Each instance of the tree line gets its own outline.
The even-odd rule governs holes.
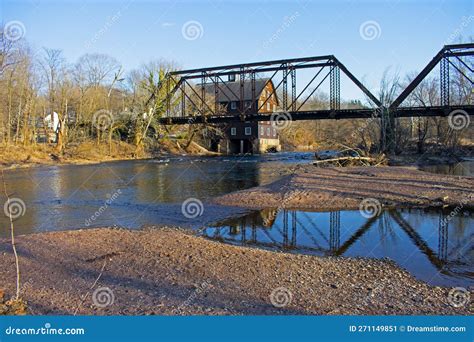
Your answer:
[[[147,136],[146,131],[159,132],[162,128],[156,123],[160,115],[159,101],[149,101],[152,94],[159,95],[158,84],[167,72],[172,69],[172,63],[162,60],[150,62],[126,73],[115,58],[105,54],[93,53],[84,54],[75,63],[70,63],[66,60],[62,51],[57,49],[43,48],[38,51],[33,51],[24,40],[13,41],[0,31],[0,119],[2,123],[0,131],[0,140],[3,145],[32,145],[54,141],[59,153],[70,143],[78,143],[90,140],[100,144],[109,143],[114,139],[126,141],[134,144],[138,149],[143,148]]]
[[[113,56],[96,53],[85,54],[72,63],[66,60],[62,51],[57,49],[43,48],[34,52],[24,39],[12,40],[0,31],[0,119],[2,123],[0,130],[0,141],[3,146],[15,145],[34,146],[40,143],[53,143],[59,154],[70,144],[79,144],[86,141],[111,147],[114,141],[124,141],[135,147],[137,155],[159,138],[174,130],[158,124],[158,119],[164,114],[163,101],[166,89],[158,86],[168,72],[177,68],[174,62],[162,60],[153,61],[127,72]],[[369,151],[380,149],[380,120],[365,120],[294,122],[281,135],[284,143],[290,147],[343,143]],[[395,124],[395,145],[399,151],[415,141],[419,152],[423,151],[425,142],[429,140],[445,146],[456,147],[463,137],[469,137],[469,130],[457,130],[450,126],[447,118],[433,118],[396,119]],[[416,88],[407,101],[408,105],[417,106],[440,105],[439,77],[434,76],[425,80]],[[383,76],[377,95],[384,105],[388,106],[408,83],[414,78],[415,73],[403,79],[397,72],[387,72]],[[460,74],[452,78],[450,92],[452,104],[473,103],[472,85]],[[219,133],[219,127],[190,125],[186,128],[175,128],[187,138],[187,146],[192,139],[203,142],[211,136]],[[330,103],[327,94],[316,92],[304,106],[309,109],[328,108]],[[342,108],[353,108],[364,107],[360,101],[350,101],[342,104]],[[454,61],[460,70],[466,70],[466,65]]]

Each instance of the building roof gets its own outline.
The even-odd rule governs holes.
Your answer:
[[[218,102],[220,103],[240,100],[240,80],[235,80],[237,81],[219,82]],[[255,99],[258,100],[267,83],[272,81],[267,78],[255,79]],[[244,101],[252,101],[252,83],[250,79],[246,79],[244,82]],[[205,89],[208,94],[214,95],[215,91],[215,87],[214,83],[205,83]],[[278,97],[275,91],[275,97],[278,103]],[[199,87],[202,85],[198,84],[197,86]]]

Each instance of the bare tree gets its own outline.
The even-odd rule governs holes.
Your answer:
[[[103,85],[110,85],[114,79],[114,75],[121,69],[119,62],[114,58],[105,54],[93,53],[95,54],[86,54],[80,57],[75,65],[76,74],[83,83],[85,82],[88,86],[97,87]]]
[[[62,152],[66,141],[65,137],[67,133],[68,101],[69,91],[71,87],[71,83],[68,77],[68,72],[66,63],[61,50],[44,48],[44,53],[39,63],[43,71],[44,76],[46,80],[50,114],[52,120],[54,117],[54,113],[57,113],[59,121],[59,125],[56,129],[56,147],[58,152]]]
[[[15,65],[19,61],[18,54],[18,43],[7,38],[3,30],[4,25],[0,21],[0,76],[3,75],[4,71],[8,68]]]

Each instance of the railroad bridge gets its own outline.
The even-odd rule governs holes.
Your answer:
[[[167,73],[159,85],[156,93],[149,100],[157,102],[164,115],[159,119],[161,124],[213,124],[237,122],[272,121],[276,118],[285,120],[358,119],[378,118],[382,120],[382,135],[386,140],[393,131],[394,118],[435,116],[446,117],[455,111],[466,116],[474,115],[473,71],[474,43],[444,46],[392,103],[383,103],[349,71],[347,67],[333,55],[278,60],[175,71]],[[436,104],[422,105],[411,96],[416,87],[434,70],[439,65],[439,100]],[[341,108],[341,75],[348,85],[357,88],[367,100],[367,105],[360,104],[351,108]],[[328,108],[312,106],[310,99],[319,90],[330,94]],[[465,87],[469,92],[466,96],[453,98],[453,85]],[[272,84],[272,90],[262,96],[259,86],[262,79]],[[277,107],[273,104],[269,111],[269,103],[274,96],[278,96]]]

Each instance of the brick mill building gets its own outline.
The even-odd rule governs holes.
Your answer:
[[[279,104],[278,96],[274,90],[274,85],[272,81],[268,79],[259,79],[255,80],[255,97],[252,96],[252,84],[251,80],[244,80],[243,103],[240,100],[240,88],[241,82],[230,75],[228,81],[220,85],[217,100],[221,110],[227,114],[233,114],[237,115],[243,112],[271,113],[276,111]],[[281,148],[278,130],[270,121],[234,122],[228,124],[225,129],[225,138],[220,141],[218,145],[218,150],[223,153],[263,153],[273,151],[279,151]],[[214,85],[210,84],[207,88],[207,92],[213,95],[214,91]],[[254,107],[252,111],[252,98],[255,98]]]

